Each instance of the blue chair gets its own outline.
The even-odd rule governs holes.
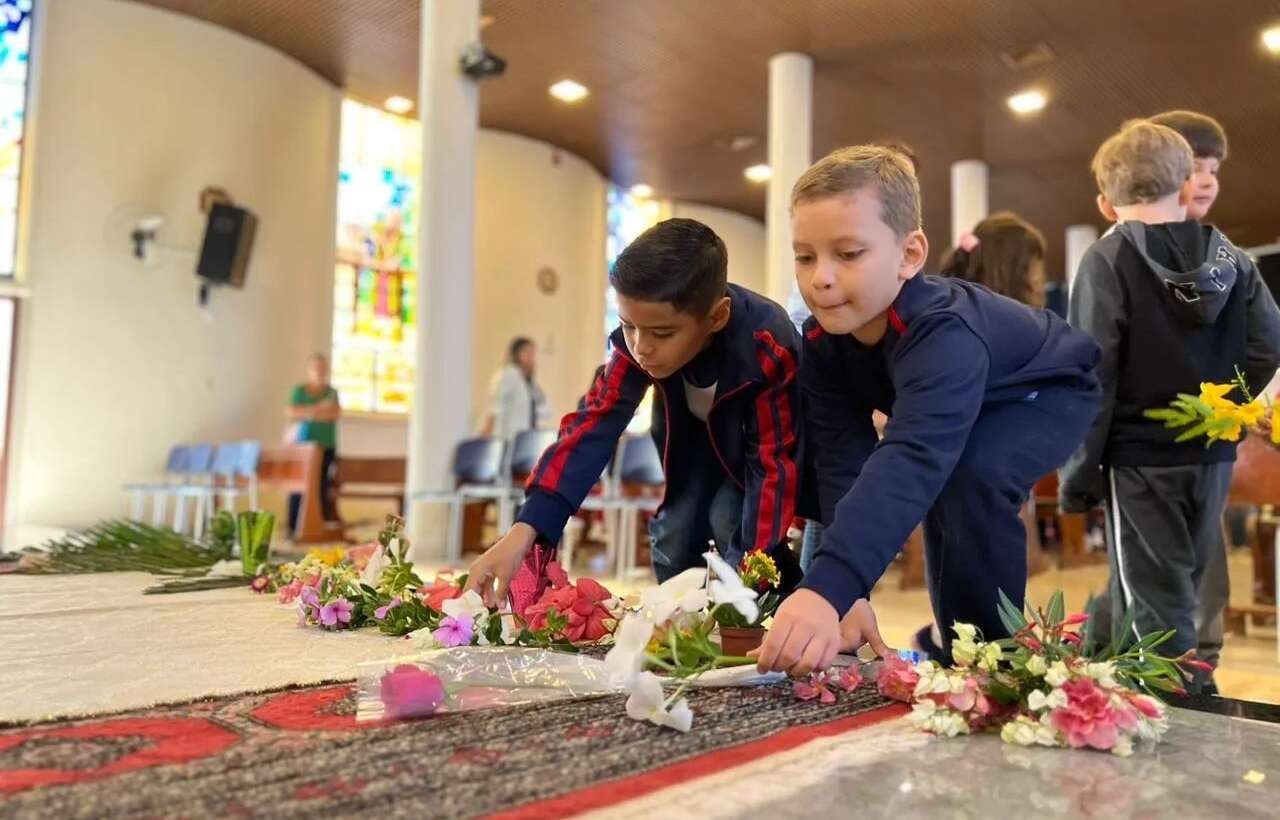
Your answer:
[[[181,482],[187,470],[190,448],[184,445],[174,445],[169,451],[164,472],[164,478],[158,481],[125,483],[122,488],[130,496],[130,519],[141,522],[143,518],[145,500],[150,498],[152,502],[152,524],[159,527],[164,517],[165,500],[164,491]]]
[[[411,503],[447,504],[449,508],[449,521],[446,545],[448,562],[457,563],[461,558],[462,507],[467,501],[492,499],[500,502],[509,495],[509,487],[502,483],[505,446],[500,438],[482,437],[464,440],[456,446],[452,461],[453,491],[413,491],[409,497]]]
[[[258,507],[257,470],[261,455],[261,442],[248,440],[219,445],[215,451],[210,470],[211,482],[196,489],[197,499],[195,534],[197,538],[202,534],[204,525],[217,513],[220,500],[222,508],[235,512],[236,500],[243,497],[248,498],[250,510]]]
[[[187,459],[181,483],[165,487],[161,492],[162,497],[174,497],[175,503],[172,527],[175,532],[184,533],[187,529],[187,500],[195,499],[196,505],[191,528],[193,536],[198,538],[203,530],[203,523],[201,519],[202,501],[213,481],[212,469],[214,464],[215,448],[209,444],[200,444],[187,447]]]
[[[588,496],[580,507],[585,510],[596,510],[604,512],[609,534],[607,544],[607,557],[619,578],[626,578],[636,571],[635,561],[636,545],[635,535],[641,511],[655,512],[661,501],[661,492],[666,482],[659,452],[649,434],[626,435],[622,440],[611,472],[605,484],[605,492],[599,495]],[[573,539],[566,538],[562,549],[564,566],[571,566],[574,544]]]

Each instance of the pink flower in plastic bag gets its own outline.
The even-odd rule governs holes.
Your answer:
[[[1109,750],[1115,745],[1118,735],[1118,714],[1111,708],[1109,696],[1089,678],[1077,678],[1064,683],[1061,688],[1068,698],[1067,705],[1054,710],[1051,715],[1052,724],[1065,735],[1069,746],[1076,748],[1087,746],[1101,750]]]
[[[435,674],[411,664],[401,664],[383,674],[380,682],[381,696],[387,719],[400,719],[433,714],[445,701],[445,688],[440,678]]]
[[[877,680],[877,688],[881,695],[906,703],[911,702],[915,688],[919,680],[919,676],[914,670],[911,664],[896,655],[891,655],[883,660]]]
[[[474,632],[474,621],[469,615],[460,615],[456,617],[451,616],[443,618],[438,628],[431,633],[438,643],[445,647],[453,647],[470,645]]]
[[[554,587],[547,590],[537,602],[526,609],[525,613],[530,629],[535,631],[547,627],[547,615],[553,608],[568,621],[563,633],[569,641],[597,641],[612,632],[606,622],[614,617],[604,604],[613,598],[611,593],[599,583],[589,578],[580,579],[576,585],[566,582],[556,587],[557,577],[549,572]],[[559,567],[552,562],[549,567]]]

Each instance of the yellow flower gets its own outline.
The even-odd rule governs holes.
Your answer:
[[[772,587],[776,587],[780,582],[780,575],[774,559],[765,552],[757,550],[747,554],[743,560],[740,576],[742,583],[750,589],[760,590],[762,582]]]
[[[1271,443],[1280,447],[1280,405],[1276,405],[1273,409],[1271,423]]]
[[[316,561],[330,567],[336,566],[345,559],[345,550],[341,547],[336,547],[326,548],[316,547],[308,551],[306,558]]]
[[[1261,421],[1264,416],[1266,409],[1260,400],[1255,400],[1248,404],[1240,406],[1237,410],[1237,416],[1243,425],[1251,428],[1257,425]]]
[[[1216,384],[1209,382],[1203,382],[1200,386],[1201,392],[1199,397],[1201,401],[1215,409],[1222,408],[1235,408],[1235,403],[1224,397],[1235,388],[1235,384]]]

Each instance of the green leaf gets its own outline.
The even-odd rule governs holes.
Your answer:
[[[1026,626],[1027,622],[1021,611],[1017,608],[1002,590],[998,590],[997,613],[1002,623],[1011,635],[1015,634]]]
[[[1065,618],[1065,602],[1063,592],[1059,589],[1054,592],[1050,599],[1046,614],[1046,618],[1049,625],[1055,626],[1061,623]]]

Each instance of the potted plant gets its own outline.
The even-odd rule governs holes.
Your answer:
[[[768,554],[762,551],[752,551],[744,557],[738,568],[738,574],[743,586],[757,593],[756,601],[758,614],[751,620],[735,607],[720,607],[715,610],[715,618],[718,623],[722,650],[726,656],[742,656],[761,645],[766,630],[762,624],[775,612],[781,600],[778,588],[781,579],[776,563]]]

